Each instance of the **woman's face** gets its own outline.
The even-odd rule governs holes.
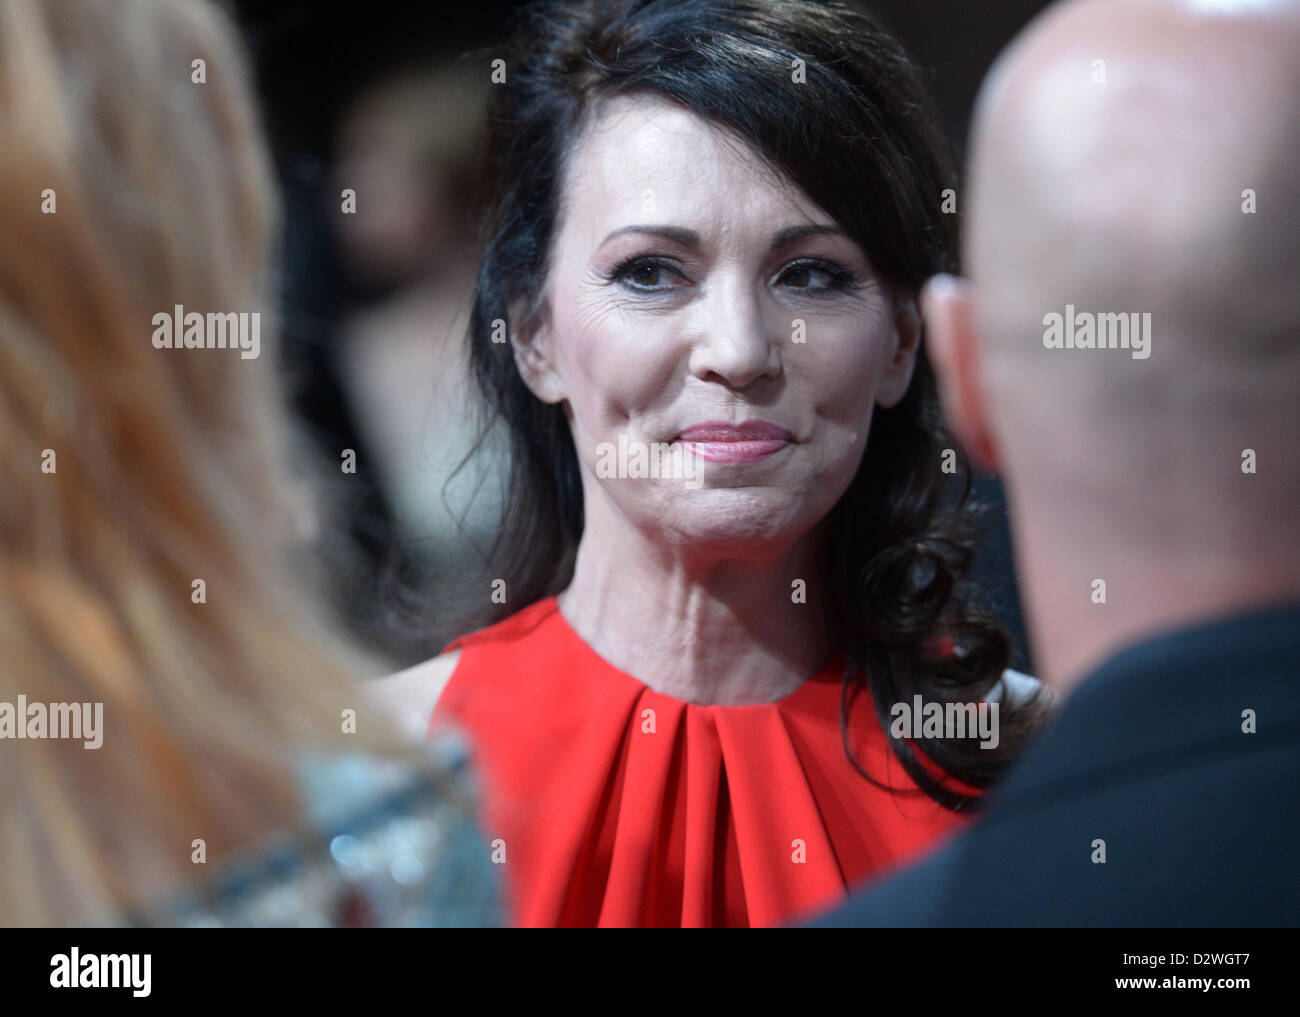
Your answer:
[[[623,98],[607,103],[571,155],[546,286],[546,303],[534,334],[516,338],[516,360],[532,391],[547,402],[564,402],[582,471],[588,523],[620,517],[665,542],[733,552],[787,547],[811,530],[845,491],[862,459],[874,406],[891,407],[903,396],[911,376],[920,329],[910,297],[897,304],[858,246],[796,188],[765,169],[750,148],[683,109],[655,98]],[[635,463],[638,446],[650,456],[652,446],[681,465],[647,478]]]

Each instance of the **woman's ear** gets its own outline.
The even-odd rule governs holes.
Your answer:
[[[899,291],[894,318],[894,333],[897,343],[890,359],[886,365],[877,394],[876,403],[883,408],[892,408],[903,398],[911,382],[921,337],[921,321],[915,298],[909,293]]]
[[[565,398],[562,380],[556,370],[553,352],[553,337],[548,310],[545,305],[534,315],[523,314],[521,308],[512,307],[509,312],[511,321],[521,322],[518,328],[511,330],[510,337],[515,364],[528,388],[541,401],[552,404],[562,402]]]

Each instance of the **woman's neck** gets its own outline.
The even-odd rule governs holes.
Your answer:
[[[726,552],[668,546],[623,523],[614,534],[596,518],[589,520],[577,553],[573,580],[559,598],[560,612],[580,637],[604,659],[662,694],[697,704],[742,705],[777,701],[790,694],[822,666],[830,653],[821,577],[820,528],[784,550],[732,549]]]

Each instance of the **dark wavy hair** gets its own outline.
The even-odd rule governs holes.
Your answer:
[[[510,445],[509,482],[490,575],[507,578],[512,611],[559,592],[569,584],[584,521],[577,453],[561,406],[542,402],[524,385],[507,342],[492,342],[494,330],[528,331],[540,312],[567,159],[580,132],[603,98],[639,93],[661,97],[734,132],[848,231],[883,280],[912,295],[931,274],[955,269],[956,222],[941,210],[944,188],[956,187],[952,160],[917,69],[897,42],[862,10],[834,0],[542,0],[519,11],[509,45],[486,55],[503,58],[507,77],[490,98],[482,258],[469,333],[473,373],[486,398],[486,431],[504,422]],[[959,460],[956,476],[939,469],[947,446],[932,370],[922,355],[904,399],[875,415],[861,466],[828,520],[825,567],[832,639],[849,660],[840,712],[845,749],[860,774],[886,788],[854,759],[848,733],[853,700],[865,686],[887,733],[892,705],[921,693],[926,701],[967,701],[987,695],[1010,660],[1010,638],[991,614],[968,603],[957,591],[972,562],[974,536],[969,469]],[[1036,727],[1037,703],[1001,704],[999,748],[982,750],[973,739],[897,739],[889,736],[895,754],[916,785],[953,811],[969,807],[980,798],[946,788],[918,760],[917,747],[946,773],[979,790],[988,787]],[[806,82],[793,82],[794,60],[804,61]],[[956,653],[935,651],[944,636]]]

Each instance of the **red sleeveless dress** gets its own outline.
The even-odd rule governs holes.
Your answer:
[[[790,921],[840,902],[851,885],[924,852],[966,823],[918,790],[889,748],[866,693],[853,702],[849,735],[860,766],[896,790],[877,788],[851,767],[841,741],[842,654],[779,702],[740,706],[695,705],[661,694],[605,661],[571,628],[551,597],[451,644],[462,653],[431,720],[430,731],[449,725],[469,736],[483,787],[483,831],[501,867],[511,919],[519,926],[764,926]],[[945,785],[972,792],[950,778]]]

